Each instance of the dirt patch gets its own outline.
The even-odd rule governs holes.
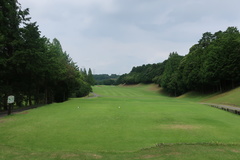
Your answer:
[[[36,156],[40,154],[37,153],[30,153],[31,156]]]
[[[234,150],[230,150],[235,153],[240,153],[240,150],[232,149]]]
[[[156,158],[162,156],[161,154],[151,154],[153,155],[150,154],[148,155],[144,155],[140,157],[134,158],[137,159],[149,159]],[[177,156],[182,154],[178,152],[171,152],[164,155],[171,156]]]
[[[54,159],[58,157],[59,156],[55,153],[51,154],[50,158],[54,158]]]
[[[4,123],[13,121],[15,120],[8,118],[10,119],[3,119],[5,120],[1,119],[0,118],[0,123]]]
[[[152,85],[147,89],[150,91],[160,91],[162,89],[157,85]]]
[[[176,152],[172,152],[167,154],[165,155],[180,155],[182,153]]]
[[[136,159],[149,159],[159,157],[161,155],[143,155],[143,156],[135,158]]]
[[[62,159],[68,159],[76,157],[78,157],[78,155],[76,154],[64,154],[66,155],[62,155],[61,158]]]
[[[223,149],[215,149],[216,151],[221,152],[227,152]]]
[[[161,125],[160,128],[169,129],[180,129],[184,130],[195,129],[199,129],[202,127],[200,126],[192,125],[188,125],[176,124],[172,124],[170,125]]]
[[[101,155],[93,154],[89,154],[91,153],[87,154],[87,156],[89,156],[95,159],[102,159],[102,156]]]

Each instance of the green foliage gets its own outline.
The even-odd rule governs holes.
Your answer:
[[[28,15],[28,10],[22,11],[20,5],[15,1],[1,0],[0,3],[0,78],[0,99],[2,99],[0,105],[4,107],[5,110],[7,106],[7,105],[5,101],[8,95],[13,92],[13,89],[11,84],[13,79],[15,79],[15,77],[11,74],[14,70],[14,69],[11,65],[11,59],[14,53],[19,47],[19,43],[21,42],[20,31],[19,27],[25,19],[26,22],[28,20],[24,18]]]
[[[184,56],[180,56],[175,53],[170,53],[169,58],[162,63],[155,64],[151,64],[135,67],[134,66],[130,73],[120,76],[116,83],[121,84],[127,84],[150,83],[154,82],[158,84],[168,91],[172,95],[176,96],[180,95],[189,91],[196,91],[204,93],[213,92],[222,92],[233,88],[240,85],[240,33],[236,27],[229,27],[225,32],[219,31],[213,34],[209,32],[204,33],[202,37],[197,44],[193,45],[190,49],[188,54]]]
[[[115,85],[116,83],[116,81],[119,77],[119,75],[113,74],[110,75],[106,74],[95,74],[94,76],[93,74],[94,81],[95,79],[95,84],[98,85]]]
[[[182,83],[179,78],[179,73],[178,68],[180,63],[183,58],[183,56],[179,56],[178,54],[173,52],[174,53],[170,53],[168,60],[167,60],[165,68],[163,74],[162,74],[160,83],[161,87],[165,88],[167,91],[175,96],[181,94],[181,89]]]
[[[87,76],[87,81],[92,87],[95,83],[94,78],[92,72],[93,71],[89,68]]]
[[[164,69],[166,62],[165,60],[163,63],[153,64],[149,64],[136,67],[133,67],[130,73],[129,74],[125,74],[119,77],[116,83],[119,84],[134,84],[143,83],[147,84],[155,82],[159,82],[159,79],[163,72],[164,72]]]
[[[62,102],[66,100],[80,88],[85,88],[84,92],[81,96],[87,95],[91,90],[86,78],[81,76],[78,66],[74,63],[67,53],[63,51],[60,43],[56,38],[51,42],[45,37],[41,37],[40,31],[36,22],[33,23],[28,21],[30,20],[28,10],[21,10],[21,5],[16,1],[1,0],[0,3],[0,75],[0,110],[2,109],[7,110],[7,96],[11,94],[16,96],[16,105],[20,107],[24,105],[43,104],[48,104],[54,102]]]
[[[194,46],[186,57],[183,67],[182,66],[183,79],[186,80],[189,90],[196,90],[204,92],[209,91],[221,91],[221,92],[230,88],[234,88],[235,86],[239,85],[240,75],[240,71],[239,73],[240,66],[238,62],[240,59],[239,53],[240,49],[240,42],[238,41],[240,37],[239,31],[234,27],[230,27],[224,32],[219,31],[214,34],[206,32],[203,36],[199,43]]]

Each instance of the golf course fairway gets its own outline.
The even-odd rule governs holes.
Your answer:
[[[24,160],[28,159],[43,160],[48,160],[65,159],[69,160],[86,159],[152,159],[180,159],[184,160],[189,159],[217,159],[238,159],[240,155],[240,116],[201,104],[195,101],[170,97],[160,94],[155,85],[137,85],[133,86],[93,86],[94,96],[82,98],[75,98],[63,103],[56,103],[18,113],[0,118],[0,160]]]

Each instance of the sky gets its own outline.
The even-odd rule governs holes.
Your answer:
[[[239,0],[39,0],[18,0],[23,9],[30,8],[30,17],[32,17],[32,22],[37,22],[42,35],[50,39],[57,38],[60,42],[64,51],[66,51],[77,65],[81,68],[91,68],[94,74],[120,74],[129,73],[134,66],[139,66],[146,64],[160,63],[167,59],[171,52],[176,52],[180,55],[187,55],[190,47],[197,43],[201,38],[203,33],[208,32],[214,33],[220,30],[225,31],[228,27],[233,26],[239,29],[240,23]]]

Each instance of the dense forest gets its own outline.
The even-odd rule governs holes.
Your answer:
[[[95,81],[95,84],[98,85],[115,85],[117,80],[119,77],[119,75],[115,74],[107,75],[109,74],[94,74],[93,77]]]
[[[52,41],[41,35],[41,33],[36,22],[30,22],[31,18],[29,15],[29,9],[22,9],[20,4],[15,0],[1,0],[0,3],[0,110],[7,110],[7,98],[10,94],[15,96],[15,103],[17,107],[28,106],[39,104],[48,104],[54,102],[61,102],[66,100],[71,96],[81,97],[89,94],[93,80],[91,70],[87,73],[86,70],[80,70],[70,57],[62,48],[60,43],[56,38]]]
[[[184,56],[180,56],[177,52],[170,53],[168,59],[161,63],[144,65],[136,67],[133,67],[130,73],[120,76],[117,82],[119,84],[155,83],[158,84],[173,96],[177,96],[190,91],[198,91],[203,93],[210,92],[221,92],[235,87],[240,85],[240,35],[239,30],[235,27],[230,27],[225,31],[219,31],[213,34],[209,32],[204,33],[202,37],[197,44],[193,45],[190,49],[188,54]]]

